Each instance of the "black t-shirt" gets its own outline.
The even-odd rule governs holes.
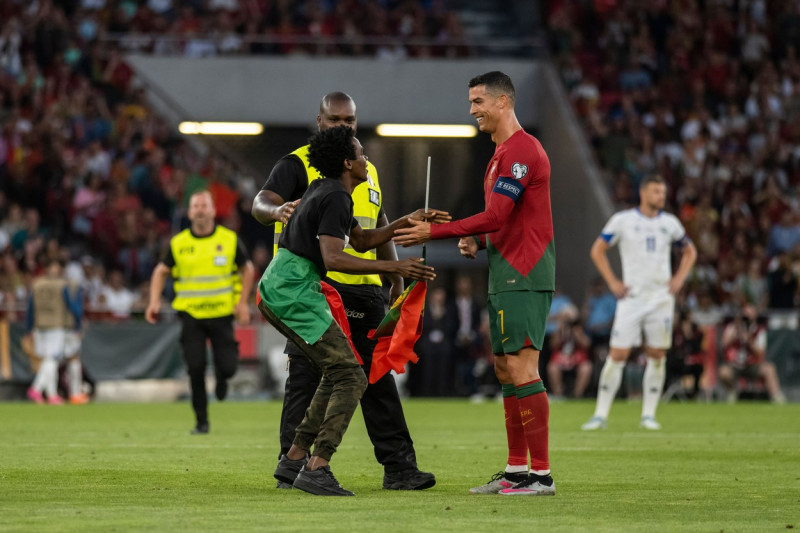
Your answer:
[[[281,235],[278,246],[311,261],[316,265],[321,277],[325,276],[327,272],[322,256],[319,241],[319,235],[329,235],[347,241],[351,230],[357,223],[353,216],[353,199],[339,180],[326,178],[314,180],[309,186]]]
[[[248,254],[241,240],[237,236],[236,252],[234,261],[237,266],[241,269],[249,259]],[[163,256],[162,261],[168,268],[173,268],[176,264],[172,251],[172,247],[169,246]],[[193,237],[199,239],[210,238],[216,231],[216,225],[214,229],[209,235],[205,236],[199,237],[192,232]]]
[[[296,200],[302,197],[308,187],[308,177],[304,166],[299,157],[293,154],[288,154],[282,158],[276,163],[262,189],[274,192],[286,201],[291,201]]]

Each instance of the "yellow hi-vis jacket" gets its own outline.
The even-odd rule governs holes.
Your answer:
[[[356,187],[352,193],[354,217],[363,229],[376,229],[382,202],[381,191],[379,186],[377,170],[372,163],[367,161],[368,179]],[[349,274],[330,271],[326,274],[331,280],[350,285],[382,285],[380,274]],[[306,145],[291,153],[298,157],[306,170],[309,184],[314,180],[322,177],[316,168],[309,166],[307,155],[310,147]],[[353,256],[371,260],[377,259],[376,248],[363,253],[356,252],[351,245],[347,244],[344,251]],[[283,229],[283,223],[275,222],[275,228],[273,257],[277,252],[279,239]]]
[[[215,318],[231,315],[241,293],[241,281],[236,263],[237,237],[234,232],[224,227],[217,225],[211,235],[204,237],[195,237],[188,228],[171,238],[170,245],[175,264],[171,271],[174,279],[175,298],[171,306],[177,311],[184,311],[193,317],[199,319]]]

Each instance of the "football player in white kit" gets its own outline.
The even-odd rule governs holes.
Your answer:
[[[609,353],[600,376],[595,414],[581,428],[586,431],[605,428],[611,406],[621,383],[624,366],[632,348],[642,344],[642,331],[644,331],[647,362],[643,379],[643,402],[640,426],[650,430],[658,430],[662,426],[654,419],[665,378],[665,354],[671,346],[675,295],[682,287],[696,259],[697,251],[677,217],[662,211],[666,198],[666,186],[661,176],[653,175],[644,178],[640,185],[640,207],[620,211],[612,216],[593,245],[590,255],[598,270],[618,300],[611,336]],[[618,244],[622,266],[622,281],[617,277],[611,268],[607,255],[609,248]],[[681,247],[682,255],[676,274],[671,274],[671,251],[673,245]]]

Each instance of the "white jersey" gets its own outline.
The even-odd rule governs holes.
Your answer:
[[[612,246],[618,243],[622,266],[622,276],[624,284],[628,287],[630,296],[639,296],[668,292],[668,285],[672,275],[671,266],[671,246],[686,239],[686,232],[680,221],[673,215],[662,211],[652,219],[642,214],[637,207],[616,213],[609,220],[602,231],[601,237]]]

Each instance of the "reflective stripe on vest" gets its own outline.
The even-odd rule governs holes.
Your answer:
[[[214,233],[206,237],[195,237],[188,228],[172,238],[170,244],[175,264],[172,270],[172,275],[175,281],[174,287],[176,296],[172,304],[173,308],[178,311],[184,311],[197,319],[214,318],[231,315],[239,297],[234,287],[239,280],[238,267],[235,262],[237,246],[237,238],[234,232],[221,226],[216,226]]]
[[[358,185],[354,190],[352,194],[354,205],[354,217],[359,223],[363,229],[376,229],[382,202],[382,198],[376,169],[372,163],[367,161],[368,180]],[[340,283],[351,285],[382,285],[380,274],[351,274],[329,271],[328,277]],[[307,145],[292,152],[302,163],[306,171],[309,184],[314,180],[321,177],[316,168],[309,166],[307,158],[309,146]],[[353,256],[371,260],[377,259],[377,254],[375,249],[362,253],[356,252],[348,243],[343,251]],[[275,229],[273,254],[277,253],[279,238],[284,225],[277,221],[274,225]]]

